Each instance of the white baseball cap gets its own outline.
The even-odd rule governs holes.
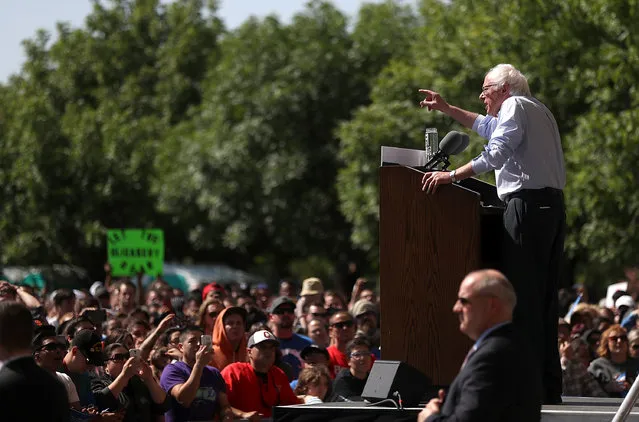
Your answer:
[[[279,342],[275,336],[275,335],[270,332],[266,330],[261,330],[254,333],[249,339],[247,345],[248,348],[251,348],[259,344],[266,342],[271,342],[279,346]]]
[[[628,295],[626,295],[619,297],[615,302],[615,308],[619,309],[622,306],[626,306],[630,308],[635,308],[636,304],[632,297]]]

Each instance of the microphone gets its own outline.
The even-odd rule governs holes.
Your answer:
[[[468,146],[470,141],[470,139],[468,135],[464,133],[460,133],[461,137],[461,141],[458,147],[448,155],[457,155],[464,151]]]
[[[433,170],[435,166],[440,163],[444,163],[443,170],[450,165],[447,158],[451,155],[456,155],[465,150],[469,143],[469,137],[467,134],[456,131],[450,131],[440,142],[438,152],[423,166],[429,170]]]

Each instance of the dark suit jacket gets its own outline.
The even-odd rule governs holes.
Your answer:
[[[429,417],[428,422],[458,421],[525,422],[539,422],[541,415],[541,376],[528,346],[525,342],[515,331],[512,324],[507,324],[490,333],[482,342],[474,353],[470,355],[465,365],[453,382],[445,398],[440,414]]]
[[[37,365],[31,356],[25,356],[5,361],[0,371],[0,419],[10,421],[43,421],[60,422],[69,420],[69,404],[66,389],[62,383],[51,374]]]

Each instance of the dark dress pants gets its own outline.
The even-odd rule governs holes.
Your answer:
[[[548,188],[531,190],[523,190],[510,195],[506,200],[507,206],[504,215],[505,238],[503,244],[504,272],[514,286],[517,296],[517,304],[514,312],[513,323],[528,339],[541,370],[544,404],[561,403],[562,379],[558,348],[558,289],[566,226],[565,208],[562,190]]]

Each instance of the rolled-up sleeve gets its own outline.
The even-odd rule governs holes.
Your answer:
[[[524,111],[519,109],[518,104],[514,101],[505,100],[503,104],[497,119],[490,116],[478,116],[473,126],[473,130],[482,136],[489,138],[488,144],[484,147],[484,151],[472,161],[472,166],[474,173],[479,174],[501,168],[504,164],[513,154],[516,149],[522,141],[524,132],[522,120],[524,115]]]
[[[472,127],[472,130],[478,133],[482,137],[489,140],[495,128],[497,123],[497,119],[492,116],[488,115],[486,116],[482,115],[478,115]]]

